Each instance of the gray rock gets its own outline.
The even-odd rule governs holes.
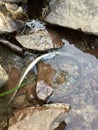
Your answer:
[[[1,87],[5,84],[8,79],[8,76],[6,72],[1,66],[0,64],[0,87]]]
[[[39,99],[45,101],[51,96],[53,92],[53,88],[52,88],[43,81],[42,80],[38,82],[37,81],[36,90],[36,94],[38,98]]]
[[[50,3],[50,10],[51,10],[46,17],[45,20],[50,23],[57,25],[74,29],[80,29],[85,32],[92,33],[98,35],[98,1],[96,0],[81,0],[83,1],[79,0],[51,0]]]
[[[60,123],[65,120],[65,116],[68,111],[70,110],[70,106],[69,105],[61,104],[48,104],[50,105],[46,105],[37,107],[25,108],[21,110],[18,110],[15,114],[14,112],[14,116],[11,118],[10,118],[9,122],[9,126],[8,130],[28,130],[26,129],[31,130],[41,130],[39,129],[46,130],[53,130],[58,127]]]
[[[37,31],[33,33],[25,35],[17,36],[16,37],[17,41],[24,47],[28,49],[40,51],[44,51],[52,49],[60,48],[61,46],[55,43],[53,43],[51,36],[48,32],[47,30],[40,30],[38,31]]]

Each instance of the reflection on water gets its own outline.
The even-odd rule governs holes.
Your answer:
[[[52,98],[65,97],[65,95],[68,95],[77,88],[76,87],[77,85],[78,87],[82,79],[83,73],[83,68],[81,62],[76,58],[72,55],[67,53],[59,53],[61,54],[57,55],[51,59],[45,61],[45,63],[50,64],[53,69],[55,70],[55,74],[51,77],[54,77],[52,78],[53,86],[55,88],[54,95],[53,93]]]
[[[97,60],[94,56],[83,52],[78,49],[73,45],[71,45],[67,43],[60,51],[64,53],[68,53],[69,55],[73,55],[73,57],[74,57],[82,64],[83,68],[83,72],[82,81],[81,78],[77,80],[81,80],[80,84],[79,84],[73,87],[75,87],[75,91],[73,91],[67,95],[66,96],[67,90],[65,85],[62,90],[62,91],[57,90],[57,87],[56,90],[56,94],[53,95],[49,100],[49,101],[58,102],[63,102],[71,104],[72,108],[70,112],[67,116],[66,120],[67,124],[67,128],[66,126],[65,130],[97,130],[98,128],[98,58]],[[64,95],[65,89],[66,90],[65,97]],[[59,94],[58,99],[57,97],[57,93]],[[63,61],[62,60],[59,59],[59,62]],[[56,99],[55,97],[56,95]]]

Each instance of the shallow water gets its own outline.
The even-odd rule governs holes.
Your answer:
[[[71,93],[66,94],[68,90],[67,88],[66,90],[66,84],[60,92],[56,86],[56,90],[54,94],[49,100],[49,101],[56,102],[64,102],[70,104],[72,108],[70,112],[67,116],[66,120],[67,124],[67,126],[65,130],[97,130],[98,128],[98,59],[92,55],[85,53],[78,49],[73,45],[68,44],[67,40],[65,43],[65,45],[60,51],[64,53],[66,52],[67,53],[70,55],[71,55],[77,59],[83,67],[82,73],[83,75],[81,79],[81,77],[77,80],[81,81],[78,85],[72,86],[75,88],[73,92],[72,90]],[[62,59],[60,60],[59,58],[59,62],[61,63]],[[65,95],[64,97],[64,93],[65,91]]]

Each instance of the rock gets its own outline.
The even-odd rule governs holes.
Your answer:
[[[45,101],[51,96],[53,92],[53,88],[52,77],[55,72],[55,71],[51,66],[51,65],[45,63],[41,61],[41,62],[38,63],[38,68],[37,79],[36,90],[36,94],[38,98],[39,99]]]
[[[27,16],[23,11],[22,7],[17,5],[17,4],[4,3],[0,2],[0,33],[11,32],[13,32],[21,28],[22,30],[24,23],[20,21],[25,19],[26,21]],[[21,27],[18,25],[23,25]]]
[[[27,106],[28,104],[27,99],[25,94],[22,94],[16,97],[15,98],[11,105],[12,108],[22,108]]]
[[[7,82],[8,78],[8,76],[6,72],[1,66],[0,64],[0,87],[1,87]]]
[[[49,104],[47,105],[36,107],[25,108],[14,113],[14,116],[10,118],[9,122],[9,126],[8,130],[28,130],[26,129],[32,130],[30,129],[37,130],[41,130],[39,129],[46,130],[53,130],[59,126],[61,122],[62,123],[65,119],[66,112],[67,113],[70,109],[70,105],[62,104]]]
[[[0,2],[0,9],[2,13],[6,16],[11,18],[15,20],[16,19],[22,19],[27,16],[26,15],[24,12],[22,7],[17,5],[17,4],[12,3],[14,4],[10,3],[12,4],[8,3],[4,3]]]
[[[41,30],[37,31],[33,33],[25,35],[17,36],[16,37],[17,41],[24,47],[31,50],[35,50],[36,52],[36,50],[39,51],[47,51],[47,50],[60,48],[61,46],[55,43],[53,43],[51,36],[48,32],[47,30]]]
[[[11,32],[15,31],[13,27],[12,27],[10,23],[13,21],[8,17],[5,17],[3,13],[1,11],[0,13],[0,33],[7,32]]]
[[[62,122],[61,123],[56,129],[53,130],[65,130],[66,124],[66,122],[64,121]]]
[[[45,101],[51,96],[53,92],[53,88],[52,88],[49,86],[43,81],[39,81],[37,84],[36,89],[36,94],[38,98],[39,99]]]
[[[98,9],[98,1],[96,0],[81,0],[83,1],[79,0],[72,1],[70,0],[65,1],[63,0],[51,0],[50,3],[50,13],[48,13],[47,17],[46,15],[45,21],[46,21],[52,24],[59,25],[65,27],[71,28],[74,29],[80,29],[85,32],[92,33],[96,35],[98,35],[98,13],[97,15]]]
[[[46,64],[44,61],[40,61],[38,64],[37,69],[38,67],[38,71],[37,74],[38,72],[37,77],[38,81],[42,81],[43,80],[46,84],[47,82],[48,86],[53,87],[53,85],[54,85],[52,80],[53,76],[54,75],[56,71],[55,68],[53,68],[51,64],[46,62]]]
[[[7,117],[8,119],[7,114],[7,110],[4,103],[5,103],[5,99],[4,101],[3,98],[0,98],[0,130],[2,130],[6,129],[6,128],[8,125],[8,120]]]

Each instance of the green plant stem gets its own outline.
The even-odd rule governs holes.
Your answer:
[[[27,84],[25,83],[24,83],[20,85],[15,87],[16,88],[13,88],[10,90],[0,93],[0,97],[2,97],[15,91],[20,88],[25,86]]]

